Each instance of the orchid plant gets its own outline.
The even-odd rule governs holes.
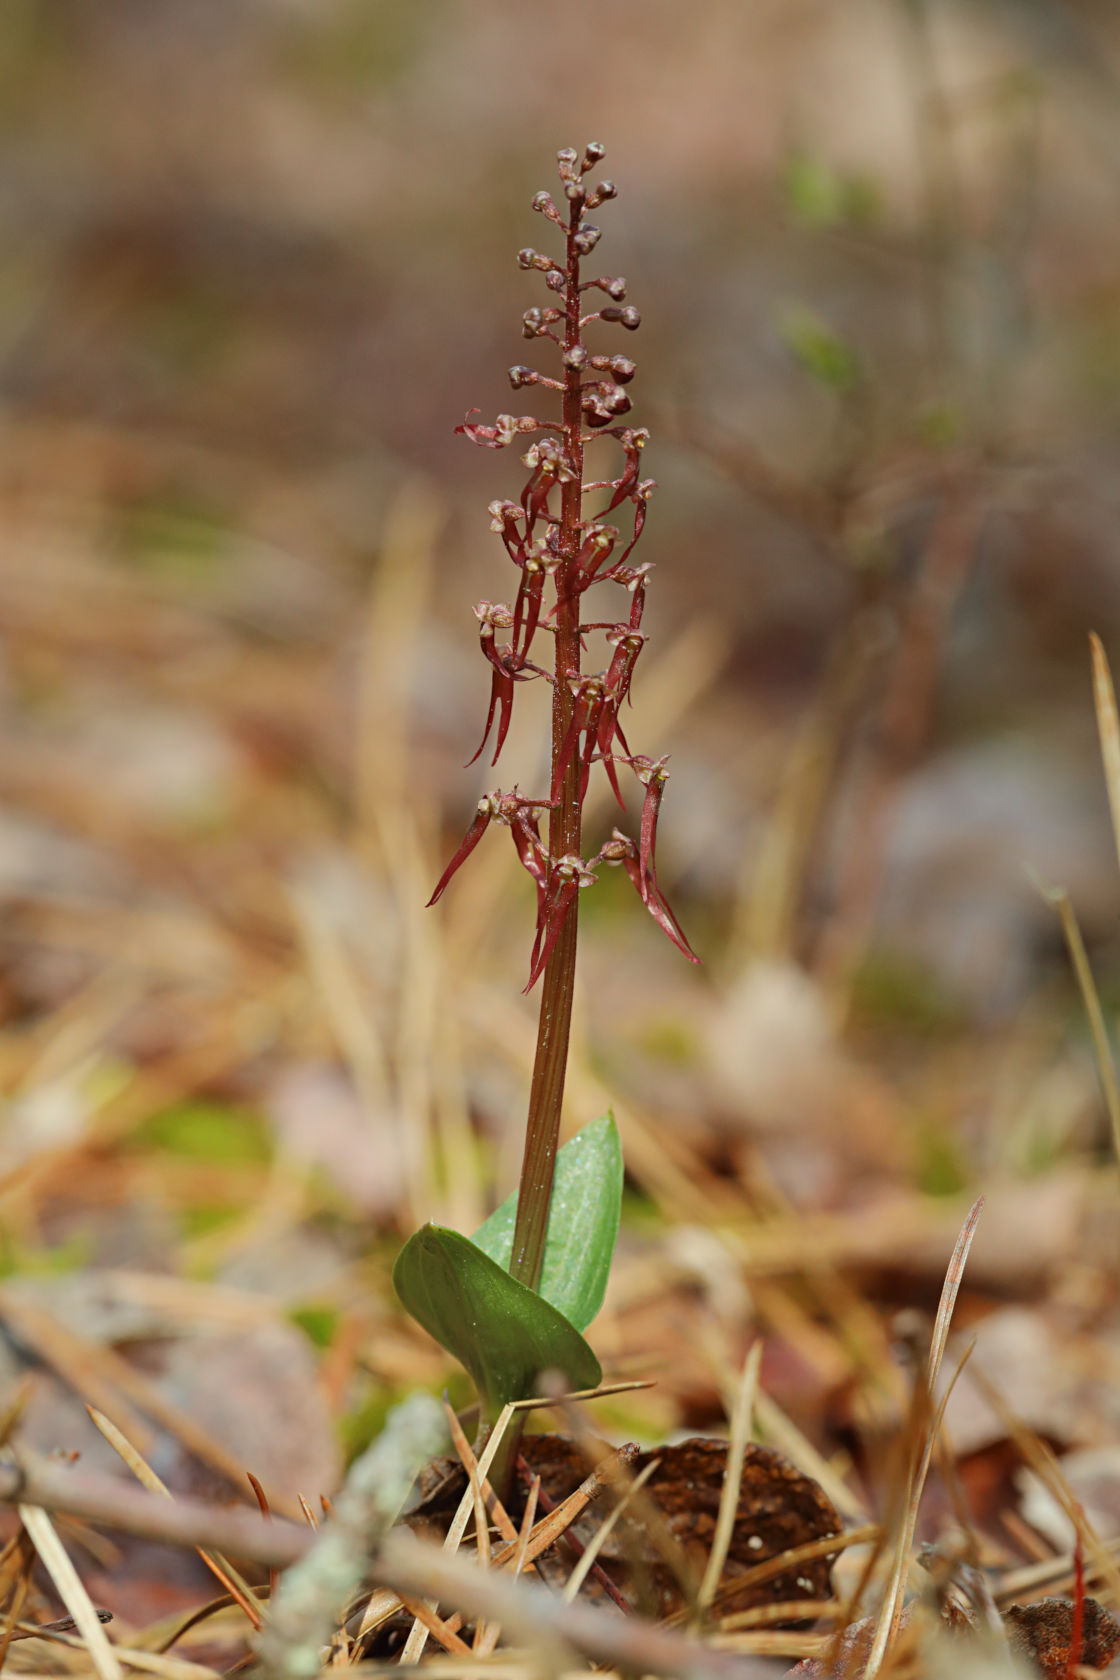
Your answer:
[[[605,1115],[558,1148],[576,964],[579,897],[601,866],[622,866],[654,921],[691,962],[697,960],[657,880],[657,827],[667,778],[665,760],[631,751],[621,718],[647,637],[642,625],[650,566],[633,562],[655,483],[640,472],[649,432],[624,423],[636,364],[625,354],[595,350],[584,339],[589,328],[635,331],[641,323],[622,276],[582,276],[601,234],[587,215],[617,195],[612,181],[587,182],[605,152],[598,143],[557,153],[563,208],[544,190],[531,203],[564,237],[561,258],[528,247],[517,254],[520,267],[540,274],[554,301],[524,312],[523,336],[551,343],[559,355],[558,377],[518,364],[508,371],[513,389],[541,388],[559,396],[560,419],[502,414],[489,426],[469,413],[458,431],[483,448],[499,450],[524,440],[526,477],[519,499],[490,502],[491,523],[517,573],[513,603],[482,601],[474,608],[490,679],[489,709],[474,764],[493,737],[495,765],[506,741],[519,684],[542,681],[552,689],[551,784],[546,798],[527,798],[515,787],[487,793],[428,902],[435,905],[492,823],[509,829],[519,862],[536,885],[536,920],[526,991],[542,982],[538,1035],[519,1188],[471,1238],[429,1224],[407,1241],[393,1271],[402,1304],[470,1371],[490,1419],[506,1402],[527,1397],[542,1370],[558,1368],[577,1389],[599,1383],[600,1366],[581,1333],[601,1306],[619,1221],[623,1168],[615,1122]],[[593,857],[583,856],[583,815],[592,769],[598,763],[625,813],[620,771],[635,776],[642,797],[637,839],[616,828]],[[592,476],[585,458],[608,439],[615,449],[614,476]],[[586,598],[602,599],[611,585],[626,597],[621,610],[584,618]],[[610,650],[604,669],[586,672],[583,663],[593,636]],[[599,510],[589,513],[584,498],[599,498]]]

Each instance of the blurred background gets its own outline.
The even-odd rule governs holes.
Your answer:
[[[614,1106],[631,1176],[620,1261],[595,1341],[610,1372],[659,1380],[600,1419],[649,1441],[680,1427],[718,1427],[726,1376],[761,1329],[767,1392],[821,1446],[856,1456],[862,1390],[887,1371],[894,1308],[931,1301],[967,1199],[990,1195],[973,1265],[973,1316],[997,1317],[1024,1360],[1024,1407],[1082,1334],[1093,1404],[1065,1393],[1036,1425],[1064,1444],[1091,1443],[1116,1423],[1111,1141],[1085,1018],[1048,886],[1069,889],[1109,1018],[1120,995],[1119,880],[1096,739],[1086,633],[1120,647],[1120,13],[1102,0],[706,0],[567,0],[558,8],[468,0],[7,0],[0,44],[0,1078],[0,1364],[26,1391],[26,1439],[110,1462],[76,1395],[114,1405],[173,1483],[198,1490],[253,1468],[281,1504],[324,1491],[406,1388],[448,1380],[444,1358],[395,1308],[387,1276],[399,1237],[428,1216],[470,1229],[514,1183],[536,1019],[526,979],[533,895],[504,836],[489,835],[435,912],[422,905],[486,787],[544,789],[545,701],[528,692],[498,771],[462,767],[480,736],[488,689],[471,605],[510,597],[512,574],[485,507],[520,490],[519,462],[452,435],[467,408],[521,410],[504,370],[525,355],[519,315],[543,296],[514,254],[550,231],[528,208],[561,147],[602,139],[620,198],[602,209],[602,261],[641,310],[634,419],[654,432],[642,466],[659,480],[640,558],[655,562],[630,743],[672,761],[659,838],[663,883],[705,966],[685,965],[612,873],[583,898],[582,979],[567,1111],[572,1127]],[[123,1614],[152,1615],[156,1586],[116,1560],[104,1560],[103,1597]],[[976,1401],[961,1437],[979,1452],[993,1425]]]

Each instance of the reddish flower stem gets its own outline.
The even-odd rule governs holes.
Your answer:
[[[510,1271],[515,1278],[534,1289],[539,1281],[547,1232],[563,1100],[576,966],[579,902],[576,894],[544,973]],[[558,572],[552,723],[552,767],[558,767],[576,703],[567,679],[581,673],[581,598],[572,576],[582,540],[583,457],[580,367],[565,366],[562,418],[564,451],[573,476],[562,484],[560,547],[562,559]],[[559,801],[550,812],[549,845],[550,869],[561,857],[580,854],[582,807],[580,795],[581,767],[579,754],[571,755],[563,777]],[[582,214],[579,202],[572,204],[566,238],[565,351],[580,345],[580,254],[574,242]]]

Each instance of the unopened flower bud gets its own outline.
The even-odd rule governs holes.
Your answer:
[[[604,158],[606,149],[604,143],[594,141],[589,143],[585,149],[580,166],[581,173],[586,173]]]
[[[511,387],[515,389],[538,383],[541,376],[535,370],[523,365],[516,365],[509,368],[508,376]]]
[[[575,369],[581,369],[587,365],[589,358],[587,349],[580,344],[564,350],[562,357],[563,365],[568,368]]]
[[[538,252],[529,246],[519,251],[517,257],[518,265],[523,269],[535,269],[546,273],[557,268],[555,261],[545,253]]]
[[[573,238],[573,243],[581,255],[589,255],[601,238],[601,229],[592,225],[584,225]]]
[[[617,322],[630,331],[638,328],[641,319],[639,311],[631,305],[621,308],[609,306],[600,311],[602,320],[610,322]]]
[[[608,864],[617,865],[636,855],[636,846],[632,840],[615,829],[610,840],[605,843],[599,852],[599,860]]]
[[[535,195],[532,201],[533,210],[545,215],[551,220],[558,223],[562,220],[549,192],[541,190]]]
[[[570,178],[576,166],[578,155],[574,148],[561,148],[557,153],[558,168],[561,179],[566,180]]]
[[[566,280],[563,271],[553,268],[546,276],[546,285],[551,289],[557,292],[562,293],[565,289]]]
[[[569,180],[565,187],[565,195],[572,204],[582,204],[586,196],[586,190],[582,181],[577,178]]]
[[[595,392],[590,392],[583,398],[581,407],[589,427],[596,429],[604,426],[610,423],[614,417],[612,410],[604,404],[602,400]]]
[[[618,383],[625,384],[632,380],[637,370],[636,365],[631,359],[623,355],[617,355],[610,358],[608,365],[614,378]]]
[[[621,302],[626,296],[627,283],[625,277],[619,276],[600,276],[586,284],[594,286],[605,292],[615,302]]]
[[[540,423],[533,416],[514,416],[510,414],[498,414],[496,421],[496,430],[503,443],[508,444],[517,434],[536,431]]]
[[[632,401],[625,391],[616,385],[605,382],[586,387],[584,402],[584,407],[590,411],[597,412],[601,409],[609,415],[619,415],[628,412],[632,406]]]

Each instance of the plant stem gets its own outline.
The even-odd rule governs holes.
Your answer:
[[[516,1279],[535,1289],[539,1282],[547,1233],[564,1089],[576,964],[579,905],[577,893],[545,969],[510,1270]],[[583,453],[580,368],[566,364],[562,415],[565,455],[574,476],[562,485],[560,548],[562,559],[558,572],[552,726],[552,769],[558,765],[576,704],[568,682],[581,671],[580,595],[572,585],[571,574],[582,537]],[[558,803],[550,812],[549,837],[550,869],[563,856],[580,853],[582,812],[580,754],[571,753]],[[570,212],[566,243],[565,352],[581,344],[580,254],[574,242],[581,216],[578,202]]]

